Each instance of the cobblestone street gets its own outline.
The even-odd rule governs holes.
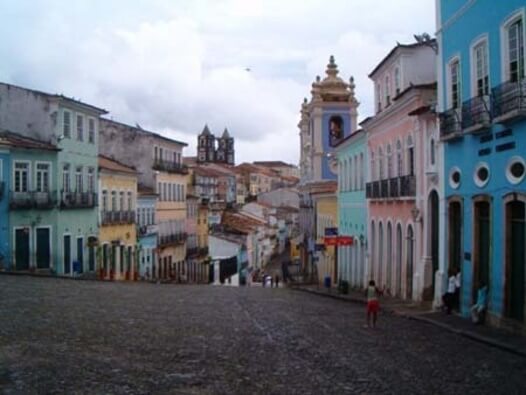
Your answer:
[[[526,364],[523,358],[455,335],[432,326],[389,315],[381,315],[378,329],[365,329],[363,306],[283,289],[108,283],[11,276],[0,276],[0,388],[5,394],[32,393],[173,393],[179,394],[326,393],[446,393],[501,394],[525,393]]]

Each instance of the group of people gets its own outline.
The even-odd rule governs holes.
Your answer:
[[[443,296],[443,309],[450,315],[453,308],[460,310],[460,297],[461,277],[461,273],[459,269],[455,270],[449,270],[447,291]],[[487,300],[488,288],[484,281],[480,281],[477,293],[477,299],[471,308],[471,313],[472,321],[476,324],[482,323],[484,322],[487,305]]]
[[[269,274],[263,274],[262,277],[262,287],[266,287],[267,284],[271,285],[270,286],[270,288],[277,287],[275,288],[279,288],[279,283],[280,279],[279,275],[275,274],[277,275],[273,276]]]

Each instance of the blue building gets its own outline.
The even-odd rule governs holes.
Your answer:
[[[0,137],[0,270],[9,269],[11,264],[10,255],[9,221],[8,187],[10,184],[10,157],[8,149],[2,144],[2,140]]]
[[[366,251],[367,229],[367,205],[365,189],[367,158],[367,138],[364,130],[359,130],[343,140],[336,148],[336,154],[339,166],[338,179],[338,222],[339,234],[343,236],[349,236],[353,238],[353,244],[349,246],[340,246],[338,252],[338,265],[339,273],[338,277],[349,282],[349,286],[363,288],[367,277],[367,260]]]
[[[490,0],[438,1],[439,93],[440,133],[444,148],[445,201],[443,202],[446,215],[446,247],[443,271],[460,269],[462,274],[461,299],[461,312],[468,316],[470,306],[475,302],[477,290],[484,284],[488,285],[489,292],[488,319],[493,324],[524,328],[526,304],[525,250],[526,246],[525,208],[526,204],[526,83],[524,67],[526,4],[523,0],[512,0],[496,3]]]
[[[139,275],[141,279],[151,280],[156,279],[157,270],[156,265],[157,239],[158,235],[156,216],[156,209],[157,195],[154,191],[141,185],[138,192],[137,203],[137,216],[136,220],[137,228],[138,247],[139,251],[138,255]]]

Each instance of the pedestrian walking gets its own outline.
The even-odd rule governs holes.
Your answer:
[[[280,281],[279,275],[276,274],[275,279],[276,288],[279,288],[279,279]]]
[[[372,328],[376,327],[377,316],[379,309],[379,300],[378,302],[379,291],[375,284],[375,280],[370,280],[369,285],[366,290],[367,304],[367,327],[371,328],[371,316],[372,318]]]

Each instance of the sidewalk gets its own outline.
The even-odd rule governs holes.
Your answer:
[[[456,334],[512,353],[526,358],[526,336],[522,336],[500,329],[482,325],[474,325],[470,320],[455,314],[449,315],[431,310],[430,304],[423,304],[405,301],[394,298],[386,297],[381,298],[381,311],[417,321],[437,326]],[[341,294],[334,288],[329,291],[327,289],[313,285],[291,285],[290,289],[353,303],[366,304],[366,300],[365,295],[361,292],[351,291],[346,295]]]

